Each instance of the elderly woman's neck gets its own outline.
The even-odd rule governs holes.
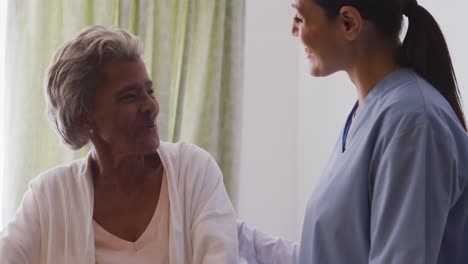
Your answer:
[[[143,186],[155,180],[159,181],[162,176],[163,166],[158,154],[156,153],[144,155],[130,155],[122,157],[116,156],[105,156],[94,153],[92,160],[92,171],[95,188],[112,189],[116,191],[129,192],[135,189],[139,189]]]

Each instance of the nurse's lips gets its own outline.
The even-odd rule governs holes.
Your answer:
[[[313,54],[311,53],[306,53],[306,58],[310,60],[311,59],[313,58]]]

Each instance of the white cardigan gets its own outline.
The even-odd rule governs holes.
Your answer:
[[[93,187],[90,170],[90,154],[86,158],[55,168],[40,175],[31,181],[29,190],[25,194],[21,205],[14,218],[0,234],[0,263],[16,264],[39,263],[43,264],[68,263],[72,264],[83,263],[95,263],[95,245],[92,222],[94,198]],[[171,264],[210,263],[237,263],[238,246],[235,213],[223,185],[222,174],[214,159],[205,151],[193,145],[185,143],[169,143],[161,142],[158,152],[162,160],[167,176],[170,205],[169,256]]]

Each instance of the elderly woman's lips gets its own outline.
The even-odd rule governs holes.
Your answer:
[[[145,128],[152,129],[150,128],[155,128],[155,126],[156,126],[154,122],[148,122],[144,124],[143,127]]]

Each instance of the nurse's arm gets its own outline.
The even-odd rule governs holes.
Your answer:
[[[239,259],[245,261],[250,264],[261,264],[265,263],[278,264],[294,264],[298,263],[299,247],[296,243],[269,235],[261,232],[253,228],[248,227],[244,222],[238,220],[237,226],[239,245]]]
[[[454,153],[450,139],[435,131],[427,121],[416,121],[413,126],[406,127],[403,131],[396,131],[376,145],[370,169],[369,189],[370,193],[370,243],[369,264],[411,263],[416,264],[435,264],[443,237],[445,223],[450,209],[457,193],[453,187],[458,185],[454,166]]]

